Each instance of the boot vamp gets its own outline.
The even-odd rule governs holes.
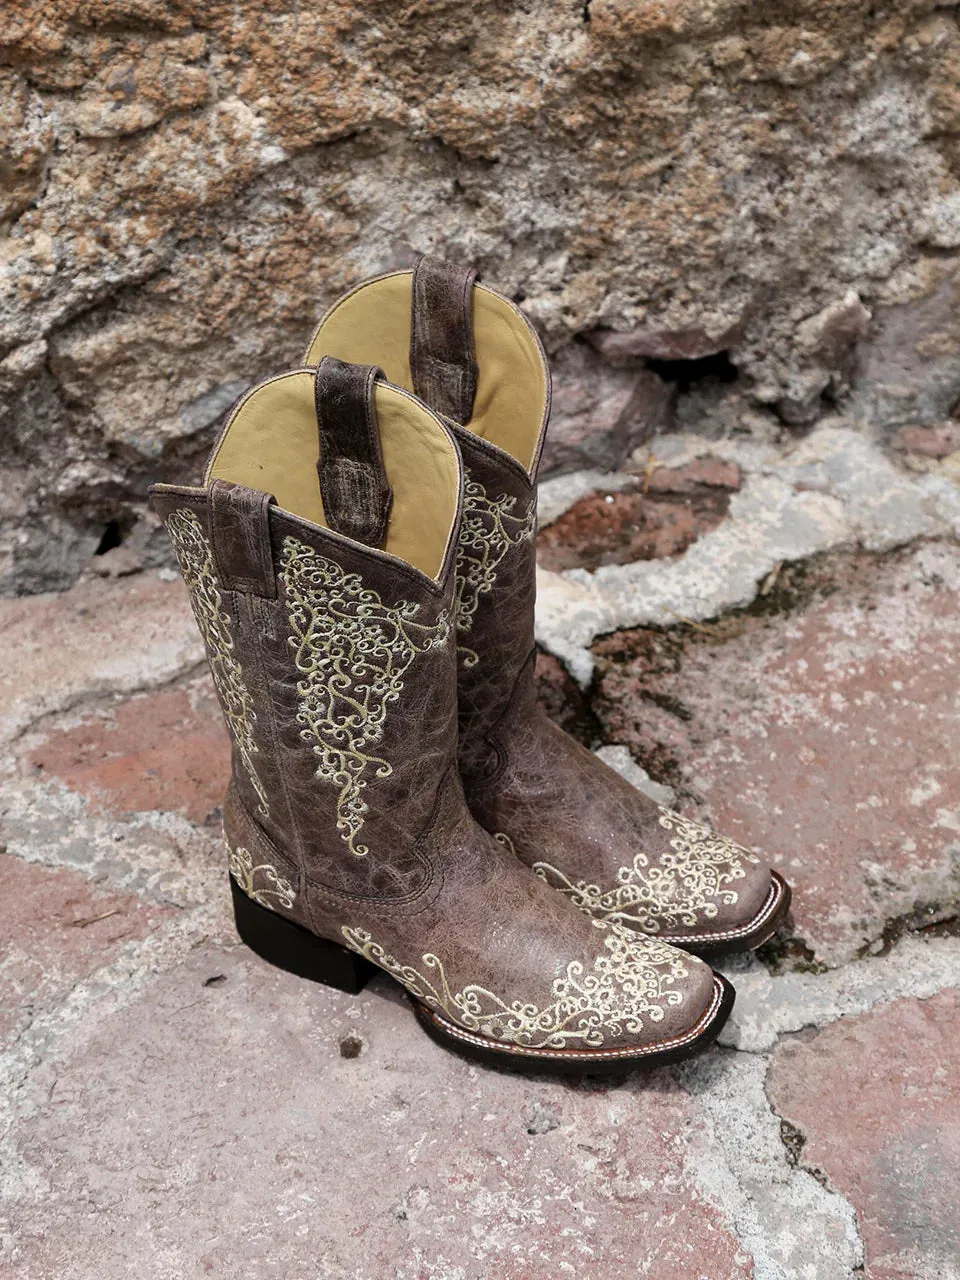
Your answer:
[[[771,889],[769,865],[737,843],[652,801],[538,711],[512,730],[507,752],[508,765],[494,781],[467,785],[468,800],[479,821],[547,882],[596,919],[614,921],[640,931],[677,938],[723,932],[744,925],[759,913]]]
[[[470,846],[453,858],[448,847],[442,886],[429,903],[417,902],[385,911],[384,904],[340,906],[324,930],[393,975],[418,1000],[467,1031],[495,1042],[547,1049],[634,1049],[680,1039],[702,1024],[714,998],[713,973],[706,964],[657,940],[645,938],[620,926],[594,922],[553,891],[503,848],[473,824]]]

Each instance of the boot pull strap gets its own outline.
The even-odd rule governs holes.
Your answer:
[[[221,584],[226,590],[243,592],[267,599],[276,598],[276,579],[274,570],[269,521],[269,507],[276,502],[273,495],[217,478],[210,484],[208,500],[208,520],[213,559]]]
[[[475,268],[456,265],[435,257],[419,256],[413,274],[410,362],[414,391],[431,409],[460,424],[467,424],[472,416],[478,377],[472,318],[472,289],[479,276]]]
[[[375,382],[385,377],[378,367],[352,364],[327,355],[320,362],[315,373],[314,388],[320,450],[317,466],[325,517],[330,528],[369,546],[382,548],[385,541],[393,494],[387,479],[382,453],[374,397]]]

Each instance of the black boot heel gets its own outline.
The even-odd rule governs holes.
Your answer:
[[[229,876],[236,926],[241,939],[251,950],[276,967],[351,994],[358,994],[377,970],[376,966],[337,943],[320,938],[305,928],[254,902]]]

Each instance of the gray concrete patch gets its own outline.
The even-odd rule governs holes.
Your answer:
[[[3,834],[7,852],[30,862],[78,871],[94,881],[118,890],[136,893],[154,902],[189,908],[222,895],[225,878],[220,830],[203,831],[177,814],[154,812],[119,818],[94,813],[84,799],[58,782],[34,782],[26,788],[18,779],[0,783],[0,808],[3,814]]]
[[[853,1207],[843,1197],[821,1185],[812,1175],[790,1163],[780,1135],[780,1123],[766,1096],[765,1085],[769,1059],[718,1052],[678,1067],[679,1077],[698,1099],[711,1123],[713,1142],[688,1146],[687,1166],[701,1191],[734,1223],[740,1242],[753,1255],[755,1280],[846,1280],[863,1264],[863,1250]]]
[[[777,458],[753,445],[740,456],[731,441],[722,453],[740,462],[745,474],[741,492],[732,496],[728,518],[674,560],[605,566],[593,573],[579,569],[558,573],[538,571],[537,642],[564,662],[572,674],[585,688],[594,670],[589,648],[595,637],[618,629],[646,625],[671,626],[683,619],[699,622],[753,602],[761,583],[780,563],[800,560],[836,548],[859,545],[880,552],[926,536],[955,536],[960,530],[960,491],[946,472],[909,473],[897,467],[873,441],[841,424],[820,427],[790,452]]]
[[[820,1027],[844,1017],[860,1014],[890,1001],[907,997],[924,998],[950,987],[960,986],[960,937],[929,938],[906,936],[885,956],[867,958],[823,973],[789,972],[774,975],[755,957],[746,957],[721,966],[737,987],[737,1001],[731,1019],[721,1033],[720,1043],[751,1052],[762,1052],[773,1048],[780,1036],[810,1027]]]
[[[607,745],[597,750],[595,754],[645,795],[658,804],[669,807],[676,802],[676,792],[672,787],[658,783],[634,760],[627,747],[620,745]]]

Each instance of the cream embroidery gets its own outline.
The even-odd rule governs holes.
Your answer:
[[[532,501],[526,513],[515,514],[518,498],[504,494],[490,500],[482,484],[468,479],[464,492],[464,510],[457,552],[456,577],[456,621],[458,636],[461,640],[472,628],[480,597],[492,591],[496,578],[496,570],[510,549],[534,538],[536,531],[536,502]],[[474,667],[479,660],[477,652],[458,642],[458,653],[465,667]]]
[[[420,961],[433,978],[393,957],[364,930],[345,927],[340,931],[350,947],[398,979],[417,999],[441,1011],[461,1027],[501,1042],[537,1048],[600,1047],[611,1037],[642,1032],[646,1021],[661,1022],[665,1007],[681,1005],[684,994],[672,985],[689,974],[682,953],[657,941],[639,938],[617,925],[605,927],[604,950],[595,957],[590,974],[578,960],[568,963],[565,974],[552,983],[553,1002],[542,1007],[520,998],[508,1003],[487,988],[473,983],[454,993],[448,982],[442,960],[432,952],[423,954]]]
[[[433,625],[416,621],[421,606],[403,600],[396,608],[384,605],[376,591],[365,589],[359,575],[345,573],[339,566],[291,536],[283,544],[281,580],[285,591],[296,666],[302,677],[298,682],[300,738],[311,743],[319,762],[315,776],[339,789],[336,826],[354,855],[365,856],[370,848],[356,842],[369,808],[362,797],[369,769],[377,779],[391,775],[393,766],[370,750],[382,741],[389,706],[398,701],[404,686],[404,675],[416,656],[447,643],[451,622],[445,610]]]
[[[258,811],[263,816],[269,816],[268,800],[254,762],[258,749],[252,734],[256,716],[240,665],[234,653],[234,643],[230,629],[231,619],[225,609],[217,583],[211,548],[196,513],[187,507],[172,512],[166,523],[167,530],[175,549],[184,580],[189,590],[193,612],[205,645],[213,679],[227,723],[252,786],[258,798]]]
[[[573,904],[599,920],[628,922],[651,934],[684,926],[691,927],[718,916],[718,903],[732,905],[738,901],[738,893],[728,885],[745,877],[744,863],[758,863],[758,859],[745,849],[708,828],[661,807],[659,821],[662,828],[673,833],[668,851],[655,860],[642,853],[635,855],[632,864],[618,868],[616,885],[608,890],[585,880],[573,881],[550,863],[538,862],[532,867],[539,877],[568,896]]]
[[[229,858],[229,872],[239,887],[255,902],[265,907],[290,909],[294,905],[296,893],[291,883],[280,875],[270,863],[263,863],[255,866],[250,852],[244,846],[231,850],[229,844],[225,841]],[[262,882],[257,888],[256,883],[258,875]]]

